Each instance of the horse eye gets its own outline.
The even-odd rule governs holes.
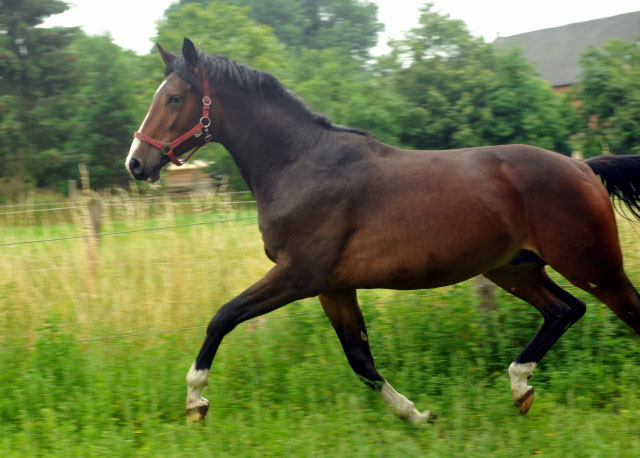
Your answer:
[[[183,97],[182,96],[172,95],[173,96],[169,96],[167,102],[169,104],[176,104],[180,103],[183,99]]]

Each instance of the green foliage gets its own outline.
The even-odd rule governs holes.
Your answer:
[[[474,306],[476,299],[470,285],[424,293],[361,293],[371,344],[379,368],[389,381],[421,407],[435,410],[440,421],[420,430],[397,419],[383,402],[353,375],[334,333],[318,305],[309,301],[290,305],[284,313],[238,327],[223,341],[205,395],[211,400],[211,413],[205,424],[188,427],[184,422],[184,376],[201,340],[203,329],[182,333],[77,343],[60,329],[64,325],[58,317],[38,331],[36,349],[4,351],[0,366],[0,454],[9,455],[193,456],[194,452],[230,456],[312,456],[529,456],[536,453],[554,456],[584,456],[584,449],[594,456],[635,456],[640,450],[637,438],[639,371],[634,363],[639,347],[619,320],[587,298],[590,313],[563,337],[537,370],[531,382],[536,388],[536,403],[526,419],[520,418],[512,405],[506,368],[540,323],[538,312],[505,294],[499,296],[499,310],[488,315]]]
[[[554,94],[551,88],[538,78],[531,67],[516,49],[503,54],[479,39],[471,36],[463,23],[433,11],[433,5],[427,4],[422,10],[419,26],[409,32],[404,40],[392,42],[393,53],[381,62],[399,92],[410,105],[400,120],[404,127],[401,137],[403,142],[420,149],[439,149],[510,143],[527,143],[567,153],[571,151],[567,144],[571,125],[568,120],[569,105]]]
[[[0,30],[10,30],[22,29],[36,26],[42,23],[43,19],[51,15],[61,13],[68,9],[68,3],[61,0],[33,0],[29,1],[19,0],[2,0],[0,3],[0,9],[3,13],[0,17]]]
[[[612,312],[586,293],[557,281],[587,303],[587,314],[560,339],[539,365],[530,382],[536,389],[536,400],[526,419],[515,413],[509,388],[508,365],[533,335],[542,318],[534,308],[505,292],[498,292],[495,311],[480,308],[472,282],[422,292],[370,290],[358,291],[372,350],[381,374],[421,409],[432,409],[440,416],[437,424],[418,429],[397,419],[376,393],[365,387],[349,367],[338,340],[316,298],[296,302],[266,316],[240,325],[224,339],[213,365],[205,395],[212,403],[206,423],[189,427],[184,421],[185,375],[203,340],[206,324],[218,307],[263,275],[271,265],[264,256],[255,220],[232,220],[257,215],[255,210],[226,211],[210,205],[211,197],[201,200],[131,200],[115,194],[105,207],[104,227],[116,231],[216,220],[231,220],[166,231],[129,233],[100,239],[96,269],[86,268],[87,247],[83,239],[6,247],[0,260],[0,421],[0,456],[437,456],[602,456],[638,456],[638,422],[640,418],[638,339]],[[71,208],[61,213],[2,215],[3,237],[8,241],[82,235],[82,223]],[[629,274],[636,285],[640,282],[638,233],[623,219],[620,229]]]
[[[179,52],[184,36],[192,38],[203,51],[225,55],[274,74],[317,111],[329,115],[336,123],[366,129],[388,144],[415,149],[441,149],[505,143],[532,144],[568,154],[573,150],[570,138],[583,140],[588,156],[607,148],[616,153],[640,152],[638,45],[618,42],[591,51],[583,58],[584,83],[577,96],[582,102],[581,125],[569,100],[556,94],[536,74],[517,49],[498,50],[471,35],[464,24],[439,13],[428,2],[420,11],[419,25],[391,45],[391,53],[371,60],[369,53],[381,28],[375,4],[369,1],[343,0],[279,0],[272,2],[252,0],[185,0],[170,6],[157,26],[157,39],[166,49]],[[163,78],[161,62],[155,51],[141,57],[116,47],[108,37],[88,37],[74,29],[34,27],[47,16],[65,10],[65,3],[54,0],[35,0],[27,2],[3,1],[0,10],[0,118],[0,159],[6,165],[0,173],[0,188],[5,194],[23,192],[26,184],[65,190],[67,180],[77,177],[77,162],[88,165],[94,187],[122,184],[128,178],[122,165],[133,131],[145,115],[154,92]],[[219,146],[207,146],[197,156],[213,162],[211,174],[229,176],[232,188],[245,189],[231,157]]]
[[[248,8],[242,8],[219,1],[213,1],[204,6],[193,3],[187,3],[179,8],[168,11],[165,19],[158,24],[156,41],[168,50],[181,50],[184,36],[193,40],[196,45],[207,52],[227,56],[246,63],[266,71],[272,71],[282,65],[283,57],[283,48],[269,27],[262,25],[247,17]]]
[[[0,158],[6,165],[0,173],[4,177],[19,177],[20,182],[32,178],[39,182],[40,152],[55,156],[70,132],[59,128],[74,107],[66,96],[67,87],[75,82],[73,67],[74,56],[68,52],[68,47],[75,35],[77,29],[61,28],[42,29],[36,27],[48,15],[64,11],[67,7],[66,3],[55,0],[24,1],[3,1],[0,8],[0,85],[0,133]]]
[[[384,26],[377,21],[377,5],[370,1],[346,0],[278,0],[265,2],[260,0],[229,0],[227,3],[239,6],[248,7],[247,16],[261,24],[268,25],[274,32],[280,42],[295,50],[312,49],[340,49],[343,54],[365,58],[369,57],[369,50],[377,43],[377,34]],[[169,7],[169,14],[174,11],[180,9],[180,5],[190,4],[209,5],[213,3],[221,3],[214,0],[181,0],[180,4]]]
[[[492,122],[485,127],[483,135],[490,144],[519,143],[536,145],[569,155],[573,152],[569,140],[576,129],[576,113],[568,97],[554,93],[551,87],[536,75],[532,67],[517,49],[511,49],[495,56],[494,86],[488,100],[488,104],[492,113]]]
[[[603,150],[618,154],[640,154],[640,42],[631,43],[619,41],[613,41],[600,48],[591,48],[581,59],[583,79],[577,95],[582,104],[583,128],[585,135],[585,152],[589,155],[601,154]]]
[[[73,128],[71,137],[65,148],[65,158],[72,169],[79,162],[85,163],[95,186],[100,188],[114,184],[126,183],[128,176],[123,166],[123,152],[127,151],[137,122],[132,108],[133,90],[131,83],[131,66],[125,55],[112,41],[108,36],[78,37],[74,45],[74,51],[79,57],[76,67],[81,83],[76,95],[77,105],[71,121]]]
[[[370,131],[381,140],[397,146],[400,142],[400,133],[403,127],[398,123],[399,114],[406,108],[406,104],[385,84],[386,82],[360,63],[337,51],[330,50],[302,50],[296,58],[291,60],[282,79],[316,111],[326,114],[337,123]]]

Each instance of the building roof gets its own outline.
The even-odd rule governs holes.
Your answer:
[[[618,39],[632,42],[640,39],[640,11],[599,19],[577,23],[505,37],[500,37],[495,40],[493,45],[499,48],[503,48],[514,45],[523,49],[523,55],[533,64],[542,78],[548,81],[553,86],[562,86],[576,83],[579,79],[580,69],[579,62],[580,56],[591,46],[601,46],[613,39]]]

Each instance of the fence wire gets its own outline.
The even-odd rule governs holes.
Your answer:
[[[165,206],[178,206],[182,205],[201,206],[232,205],[255,204],[256,200],[249,200],[245,201],[212,201],[190,202],[161,202],[160,205]],[[21,214],[36,213],[81,209],[86,209],[87,205],[74,205],[72,206],[68,206],[49,208],[31,209],[1,212],[0,211],[0,216]],[[121,202],[123,203],[102,203],[99,205],[106,207],[148,207],[149,204],[139,203]]]
[[[68,205],[70,201],[60,201],[56,202],[27,203],[15,204],[6,204],[0,205],[0,209],[7,208],[39,207],[43,206],[54,205]],[[165,196],[137,196],[139,197],[132,196],[128,196],[125,198],[129,201],[138,201],[161,200],[165,200],[168,198]],[[222,193],[215,195],[243,195],[250,194],[250,191],[230,191]],[[106,200],[113,200],[117,199],[117,197],[112,197]]]
[[[202,222],[181,224],[177,225],[148,228],[120,231],[108,232],[102,233],[60,237],[44,239],[29,240],[3,243],[0,244],[1,247],[50,242],[69,240],[95,238],[135,233],[156,231],[197,226],[227,222],[257,219],[257,216],[249,216],[249,217],[215,220]]]
[[[167,230],[229,222],[253,220],[257,219],[257,215],[245,217],[220,219],[208,221],[138,229],[90,234],[39,239],[0,243],[0,247],[42,243],[59,241],[95,238],[145,232]],[[151,336],[192,331],[206,328],[206,325],[130,333],[84,338],[71,340],[64,342],[71,344],[115,340],[134,337]],[[163,205],[191,205],[195,206],[255,204],[257,201],[205,201],[183,202],[167,202],[166,197],[159,196],[157,197],[139,197],[129,198],[129,202],[102,202],[103,206],[135,206],[148,205],[136,202],[164,199]],[[55,203],[29,204],[14,204],[0,205],[0,208],[16,208],[33,207],[26,210],[0,212],[0,216],[27,213],[73,210],[74,209],[87,209],[85,205],[62,206],[51,208],[32,208],[37,206],[69,204],[66,202],[57,202]],[[26,270],[17,273],[44,272],[79,269],[84,266],[75,265]],[[318,313],[314,310],[295,314],[270,316],[267,320],[287,318],[295,318]],[[419,295],[414,293],[397,299],[369,303],[366,308],[384,304],[402,301]],[[36,348],[38,344],[0,347],[0,351],[5,351]],[[149,262],[147,263],[128,263],[117,267],[143,266],[150,265],[170,265],[172,262]],[[191,261],[192,264],[203,264],[211,263],[215,261]],[[562,287],[573,287],[573,285],[566,283],[557,283]],[[248,191],[238,191],[225,194],[246,194]],[[246,323],[259,321],[265,317],[247,320]]]

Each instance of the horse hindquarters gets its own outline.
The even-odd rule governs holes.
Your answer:
[[[528,244],[549,265],[573,284],[600,299],[640,335],[640,298],[624,271],[616,223],[609,195],[598,179],[582,163],[554,162],[546,178],[541,175],[530,175],[529,192],[525,192],[524,204],[530,223]],[[553,283],[546,275],[541,265],[530,264],[518,266],[507,265],[484,274],[513,294],[536,306],[544,316],[544,323],[533,339],[510,367],[513,397],[521,412],[526,412],[533,400],[533,389],[526,384],[536,364],[560,337],[584,312],[584,304]]]
[[[553,208],[538,208],[534,224],[535,244],[538,248],[538,254],[553,268],[573,284],[601,300],[640,336],[640,297],[632,285],[623,267],[623,260],[613,208],[607,190],[593,175],[584,177],[591,180],[586,187],[581,181],[578,185],[569,183],[566,190],[568,196]],[[633,212],[635,194],[630,197],[632,203],[626,202]],[[640,182],[632,184],[633,191]],[[640,157],[636,158],[640,165]]]

